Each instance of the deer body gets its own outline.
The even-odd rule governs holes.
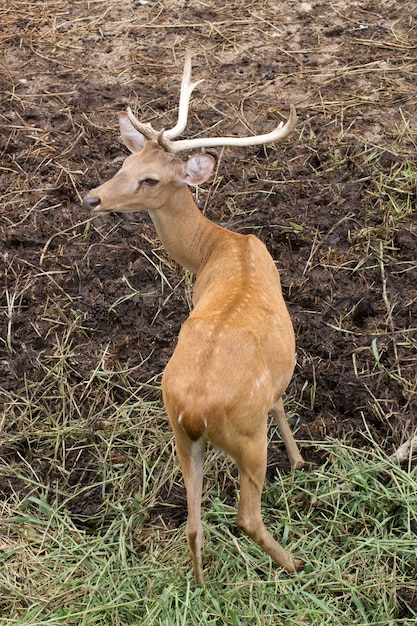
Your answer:
[[[163,399],[175,437],[177,453],[185,481],[188,508],[187,537],[192,557],[195,581],[203,582],[202,551],[203,536],[200,515],[204,453],[207,441],[224,450],[236,463],[240,476],[240,496],[237,525],[258,543],[280,565],[291,573],[301,566],[266,530],[261,517],[261,497],[266,471],[267,437],[267,416],[270,411],[276,421],[293,467],[303,466],[303,460],[286,420],[282,398],[293,372],[295,361],[295,345],[293,327],[282,295],[279,274],[271,257],[260,239],[231,232],[211,222],[198,209],[187,186],[205,181],[212,172],[214,161],[210,155],[196,155],[185,163],[165,146],[135,129],[126,116],[120,118],[122,138],[132,152],[114,178],[88,193],[83,204],[94,212],[147,210],[163,244],[170,256],[197,275],[193,295],[194,308],[182,326],[175,350],[165,369],[162,380]]]
[[[166,405],[173,408],[175,413],[182,416],[181,426],[193,440],[205,435],[214,444],[224,448],[226,440],[234,441],[238,432],[251,437],[259,419],[253,416],[262,415],[266,421],[267,411],[283,394],[291,378],[295,361],[294,336],[290,319],[281,294],[279,276],[272,259],[260,241],[252,236],[245,236],[218,229],[216,243],[204,264],[199,267],[194,292],[194,308],[181,330],[176,349],[164,373],[163,386]]]

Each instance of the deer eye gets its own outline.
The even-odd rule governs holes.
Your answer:
[[[159,181],[156,179],[151,178],[147,178],[142,181],[142,183],[143,183],[150,186],[154,186],[158,184]]]

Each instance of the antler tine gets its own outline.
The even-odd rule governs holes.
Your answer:
[[[127,107],[127,115],[130,121],[135,128],[148,140],[157,141],[160,133],[154,129],[149,123],[143,123],[138,120],[133,113],[130,107]]]
[[[171,151],[175,153],[196,148],[207,147],[234,146],[243,147],[248,146],[261,145],[274,142],[280,140],[290,133],[295,126],[297,121],[297,114],[294,106],[292,104],[289,117],[285,125],[281,122],[274,130],[269,133],[257,136],[241,137],[227,137],[199,138],[187,140],[177,140],[171,144]]]
[[[187,124],[189,103],[192,92],[198,85],[204,81],[204,78],[195,82],[191,82],[192,61],[192,53],[188,50],[185,56],[183,76],[182,79],[177,124],[171,129],[165,131],[164,136],[165,139],[173,139],[183,132]]]
[[[192,59],[192,55],[190,51],[186,51],[183,74],[181,86],[177,124],[171,129],[161,132],[157,131],[148,123],[143,123],[138,120],[133,113],[129,106],[127,109],[127,114],[129,119],[132,124],[146,139],[160,142],[163,132],[164,148],[174,153],[173,144],[170,140],[176,137],[182,133],[186,126],[188,117],[188,111],[190,98],[193,91],[205,79],[203,79],[191,83]]]

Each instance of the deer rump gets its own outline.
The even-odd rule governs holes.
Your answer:
[[[164,401],[171,423],[176,422],[188,436],[191,441],[196,441],[203,436],[213,444],[227,451],[229,438],[235,439],[237,435],[251,438],[259,427],[259,420],[266,419],[269,409],[282,394],[291,378],[294,362],[294,354],[287,342],[274,342],[271,337],[277,367],[271,369],[270,362],[265,357],[265,338],[244,327],[219,328],[215,322],[190,316],[184,323],[179,334],[177,346],[163,374],[162,385]],[[282,328],[282,336],[288,338],[288,327]],[[288,363],[283,377],[283,361]]]

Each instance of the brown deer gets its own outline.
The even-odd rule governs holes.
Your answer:
[[[267,135],[239,138],[207,138],[171,141],[185,129],[191,92],[199,82],[191,83],[191,56],[187,53],[181,89],[178,122],[172,130],[157,132],[148,124],[140,123],[130,112],[120,115],[120,130],[125,144],[132,153],[115,176],[86,195],[82,205],[93,213],[148,211],[163,244],[171,257],[196,275],[193,297],[194,308],[180,330],[177,346],[163,373],[162,383],[163,399],[175,437],[177,453],[184,477],[188,507],[187,536],[197,585],[203,583],[202,552],[203,533],[200,519],[204,453],[207,441],[223,450],[236,462],[240,475],[240,497],[236,524],[271,556],[274,561],[288,572],[295,572],[303,563],[294,559],[267,531],[261,518],[261,496],[266,472],[267,450],[267,417],[270,412],[277,424],[293,468],[300,468],[304,463],[285,416],[282,397],[291,378],[295,363],[295,342],[292,324],[282,295],[279,274],[274,262],[263,243],[255,236],[234,233],[211,222],[197,208],[189,188],[205,182],[213,171],[214,158],[207,154],[197,154],[185,162],[176,156],[177,152],[198,147],[234,145],[243,146],[269,143],[285,137],[296,124],[296,114],[292,107],[288,121]]]

